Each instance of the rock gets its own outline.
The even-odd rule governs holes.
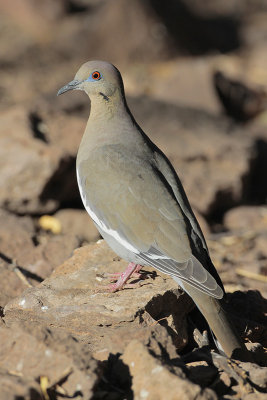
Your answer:
[[[24,257],[31,252],[34,247],[33,242],[33,238],[35,234],[35,229],[33,221],[31,218],[26,216],[22,217],[17,216],[0,209],[0,239],[1,253],[5,256],[12,259],[17,259],[17,257]]]
[[[256,231],[260,231],[267,230],[267,207],[263,206],[241,206],[232,209],[227,212],[224,217],[224,224],[226,228],[232,231],[249,231],[251,230]]]
[[[4,306],[10,299],[19,295],[27,286],[27,280],[20,280],[20,276],[24,276],[31,284],[35,285],[46,277],[50,275],[54,268],[71,255],[73,250],[79,246],[80,242],[75,234],[69,233],[54,236],[43,234],[37,235],[35,229],[32,219],[28,217],[18,217],[0,209],[0,246],[1,250],[0,257],[0,306]],[[18,269],[22,275],[16,274]]]
[[[191,362],[186,364],[189,373],[188,373],[187,377],[193,382],[205,387],[211,385],[214,381],[215,377],[216,377],[218,372],[216,368],[215,367],[210,365],[205,361],[194,361],[196,362]],[[228,386],[230,386],[230,381]]]
[[[108,247],[104,241],[77,249],[72,257],[56,269],[53,274],[37,287],[27,289],[20,297],[8,303],[5,308],[5,321],[8,326],[19,320],[27,320],[29,324],[36,324],[44,326],[52,325],[87,341],[90,351],[95,353],[105,349],[115,354],[123,351],[125,347],[134,337],[146,343],[153,334],[156,341],[166,343],[166,329],[170,334],[173,342],[178,350],[183,348],[187,342],[186,323],[185,319],[187,314],[192,308],[192,302],[187,296],[179,291],[176,284],[171,278],[160,274],[155,274],[149,267],[144,268],[150,274],[149,278],[141,281],[140,286],[132,290],[126,289],[116,293],[102,293],[97,291],[97,282],[108,283],[102,276],[107,271],[111,273],[123,270],[126,266],[125,262],[119,259]]]
[[[261,367],[256,364],[252,363],[242,363],[240,364],[241,368],[245,370],[251,382],[252,382],[259,388],[265,392],[267,392],[267,367]]]
[[[26,0],[23,6],[18,0],[14,0],[18,14],[10,6],[0,3],[0,8],[3,15],[23,38],[28,46],[23,45],[23,50],[35,49],[38,45],[50,53],[55,53],[55,57],[66,59],[71,51],[73,58],[81,59],[89,48],[95,59],[101,59],[104,53],[107,60],[115,60],[122,63],[131,59],[152,60],[166,57],[177,50],[162,22],[148,5],[144,6],[140,0],[134,0],[130,4],[124,0],[116,0],[111,6],[109,1],[83,2],[86,4],[75,4],[66,0],[55,3],[50,0],[39,8],[31,0]],[[10,50],[3,60],[15,62],[15,52]],[[116,49],[112,44],[119,40],[121,45]],[[97,45],[102,42],[102,49]],[[142,38],[146,37],[145,44]],[[8,36],[4,30],[5,38]],[[98,25],[101,18],[102,24]],[[78,41],[80,45],[76,47]],[[17,39],[12,37],[13,41]]]
[[[73,115],[70,117],[65,113],[59,111],[55,111],[54,107],[58,102],[60,98],[53,96],[53,108],[49,109],[45,111],[36,105],[32,107],[31,115],[35,120],[35,126],[37,130],[44,127],[50,144],[53,146],[59,147],[65,154],[76,157],[81,138],[85,129],[86,122],[83,118]],[[89,103],[87,99],[86,105],[89,107]]]
[[[135,399],[159,400],[168,398],[168,400],[185,399],[203,399],[217,399],[216,393],[209,389],[203,389],[199,386],[190,382],[186,377],[183,371],[179,367],[174,368],[168,367],[152,356],[144,345],[137,340],[132,340],[126,348],[122,358],[123,362],[128,365],[132,379],[132,387]]]
[[[29,119],[27,113],[21,107],[7,112],[2,116],[1,133],[0,139],[2,152],[0,165],[1,175],[0,188],[1,186],[0,204],[9,210],[19,213],[27,213],[48,212],[54,210],[57,206],[56,201],[51,199],[41,203],[40,198],[46,185],[59,167],[60,159],[60,149],[53,149],[53,151],[42,141],[37,139],[33,139],[33,134],[30,130],[29,125]]]
[[[0,185],[0,206],[10,211],[22,214],[30,213],[35,214],[47,213],[55,211],[63,201],[69,204],[76,200],[80,205],[80,197],[78,191],[75,174],[75,159],[78,146],[78,142],[67,140],[72,136],[79,136],[78,126],[74,119],[68,129],[68,117],[56,119],[61,121],[58,127],[57,135],[52,132],[41,131],[31,114],[20,107],[16,107],[1,114],[0,148],[1,155],[0,168],[1,172]],[[57,140],[58,136],[63,136],[67,145],[63,146],[63,139]],[[61,120],[64,119],[65,126]]]
[[[190,58],[179,57],[166,61],[153,63],[148,65],[144,64],[134,69],[127,68],[123,74],[126,88],[127,97],[139,97],[145,94],[149,94],[149,97],[169,104],[186,107],[190,109],[200,110],[205,109],[205,111],[215,114],[219,114],[220,109],[212,88],[211,71],[214,67],[214,63],[218,62],[215,57],[203,58],[195,58],[193,64]],[[198,90],[194,90],[197,86]],[[135,84],[138,80],[138,85]]]
[[[211,235],[208,241],[208,245],[212,259],[221,277],[227,291],[233,292],[237,290],[259,290],[263,296],[267,296],[265,273],[266,275],[266,266],[267,254],[266,245],[267,231],[261,231],[247,230],[249,231],[241,231],[237,232]]]
[[[85,241],[90,242],[95,241],[100,238],[100,235],[92,220],[88,214],[85,210],[73,209],[61,209],[54,215],[60,221],[63,233],[71,232],[73,234],[77,235],[80,241]]]
[[[35,396],[35,398],[39,400],[41,396],[40,384],[32,379],[23,378],[23,380],[20,376],[12,375],[12,371],[11,373],[5,370],[0,369],[0,381],[1,389],[0,400],[13,400],[15,395],[18,398],[24,399],[31,398],[28,396]]]
[[[177,351],[181,351],[187,343],[186,315],[192,310],[192,303],[186,295],[181,293],[172,279],[165,275],[153,273],[151,268],[143,267],[149,277],[140,281],[139,285],[133,289],[125,289],[116,293],[102,293],[96,283],[106,284],[105,271],[112,273],[125,269],[126,264],[110,250],[105,242],[102,240],[75,250],[74,255],[60,266],[38,286],[27,289],[18,297],[7,304],[2,312],[4,324],[0,325],[0,340],[5,342],[5,338],[1,339],[1,329],[11,332],[4,350],[9,352],[11,363],[14,357],[13,352],[21,359],[31,351],[34,355],[24,362],[29,381],[17,380],[17,376],[12,377],[4,367],[1,378],[10,392],[11,384],[15,385],[13,389],[25,396],[23,387],[33,387],[38,393],[39,387],[30,383],[43,371],[41,368],[51,368],[50,375],[45,371],[43,376],[48,377],[51,391],[55,386],[50,385],[54,383],[62,364],[73,366],[73,372],[62,385],[69,395],[73,395],[73,386],[77,387],[77,381],[84,381],[84,375],[91,375],[91,355],[102,362],[104,370],[104,379],[97,383],[101,373],[93,369],[94,397],[117,393],[130,394],[132,390],[136,398],[165,399],[168,392],[168,398],[178,398],[217,399],[214,391],[204,387],[212,385],[219,367],[226,372],[221,385],[213,385],[213,389],[220,394],[226,395],[236,382],[230,378],[237,375],[235,371],[224,357],[204,348],[185,355],[191,356],[191,362],[184,364],[185,356],[178,357]],[[251,332],[251,320],[249,316],[253,313],[255,331],[259,340],[264,336],[264,330],[257,329],[263,325],[264,300],[252,292],[247,294],[241,293],[232,295],[231,304],[235,313],[235,320],[243,326],[239,331],[247,329],[251,338],[255,338]],[[55,353],[52,368],[45,360],[40,364],[32,357],[44,358],[43,353],[47,348]],[[234,390],[239,392],[243,386],[243,378],[238,380]],[[10,343],[21,343],[24,350],[20,351],[16,344],[10,351]],[[195,323],[199,323],[195,312],[190,315]],[[84,391],[90,399],[91,386]],[[212,359],[221,361],[218,365],[212,366]],[[16,375],[19,362],[14,362]],[[209,360],[208,365],[201,360]],[[13,364],[7,364],[9,368],[13,368]],[[33,368],[34,359],[37,367]],[[2,358],[0,354],[0,371]],[[29,341],[33,345],[29,349]]]
[[[59,235],[49,235],[41,234],[37,235],[32,220],[28,217],[18,217],[0,209],[0,239],[1,249],[3,257],[2,260],[10,263],[26,269],[44,278],[51,274],[52,270],[66,259],[71,256],[72,251],[79,246],[79,241],[75,234],[68,233]]]
[[[245,400],[265,400],[266,396],[266,394],[265,393],[255,392],[256,393],[251,393],[245,394],[242,398]]]
[[[65,233],[53,236],[39,236],[40,244],[36,248],[35,252],[33,252],[32,256],[39,257],[39,261],[36,263],[35,267],[30,263],[26,264],[29,270],[33,272],[38,273],[43,279],[50,275],[56,266],[60,264],[67,258],[71,256],[74,250],[80,246],[80,241],[78,237],[73,233]]]
[[[18,29],[23,33],[28,35],[28,37],[25,35],[31,45],[33,40],[42,44],[51,41],[51,27],[53,26],[53,22],[62,17],[63,11],[63,0],[55,3],[51,0],[49,0],[38,8],[35,3],[30,0],[24,0],[23,4],[18,0],[14,0],[14,8],[5,2],[1,2],[0,5],[1,12],[8,19],[16,23]]]
[[[116,63],[124,64],[131,60],[146,62],[149,60],[166,59],[170,54],[178,52],[176,47],[162,22],[148,4],[144,4],[139,0],[135,0],[130,3],[124,0],[117,0],[111,4],[109,1],[98,2],[97,7],[89,7],[82,15],[83,24],[79,23],[72,18],[72,21],[68,20],[57,31],[58,34],[53,43],[53,47],[62,51],[68,54],[71,50],[74,56],[82,58],[83,53],[90,48],[90,53],[93,54],[95,59],[102,59],[104,53],[106,59]],[[112,44],[119,41],[121,45],[116,49]],[[102,42],[102,48],[100,52],[98,43]],[[78,39],[80,46],[74,46]],[[100,18],[102,23],[100,27],[99,23]],[[142,40],[145,36],[147,41]]]
[[[247,346],[255,355],[255,360],[259,360],[263,365],[267,361],[265,353],[265,361],[263,362],[264,356],[262,355],[261,348],[266,348],[267,344],[266,310],[266,300],[258,290],[250,290],[246,292],[237,291],[228,295],[227,297],[231,306],[230,311],[235,318],[237,328],[244,340],[251,343]]]
[[[4,306],[10,299],[20,295],[26,287],[25,283],[21,281],[14,271],[15,263],[18,257],[22,258],[31,253],[34,248],[32,240],[34,233],[34,226],[32,220],[28,217],[23,217],[19,218],[8,213],[0,209],[0,246],[1,250],[0,257],[0,306]]]
[[[55,349],[56,346],[52,347],[44,344],[28,333],[18,328],[15,330],[11,330],[5,327],[0,327],[0,342],[5,345],[0,347],[0,380],[1,390],[0,399],[7,400],[17,398],[23,396],[28,399],[31,393],[39,396],[35,398],[42,398],[45,392],[48,399],[47,391],[51,394],[60,390],[65,396],[70,397],[74,396],[78,398],[91,398],[95,387],[98,382],[101,375],[96,361],[87,355],[87,360],[86,367],[79,365],[75,359]]]
[[[61,112],[54,112],[54,105],[49,111],[42,108],[41,105],[35,104],[34,107],[29,108],[29,115],[31,123],[31,127],[37,137],[44,135],[48,142],[49,148],[53,151],[58,148],[60,152],[60,157],[58,161],[59,165],[50,177],[49,181],[45,185],[41,193],[40,198],[42,203],[53,200],[57,205],[57,209],[59,206],[70,207],[79,207],[83,208],[78,188],[76,174],[76,157],[81,138],[85,128],[85,122],[82,118],[73,116],[69,117],[68,115]],[[55,104],[56,95],[53,102]]]

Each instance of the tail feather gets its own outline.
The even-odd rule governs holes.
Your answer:
[[[250,354],[236,331],[229,315],[225,310],[223,306],[224,300],[214,298],[202,292],[183,281],[183,289],[189,294],[205,318],[216,338],[215,342],[219,351],[224,353],[228,358],[235,358],[246,361],[250,361]]]

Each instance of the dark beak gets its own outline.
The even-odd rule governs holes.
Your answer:
[[[79,89],[79,86],[82,82],[78,80],[74,80],[68,83],[68,84],[64,86],[58,91],[57,96],[58,96],[70,90],[75,90]]]

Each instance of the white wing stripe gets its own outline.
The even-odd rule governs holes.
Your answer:
[[[83,191],[83,189],[79,175],[78,170],[77,168],[77,177],[78,185],[80,193],[84,206],[86,210],[97,226],[98,226],[106,233],[111,236],[116,240],[123,246],[128,250],[138,255],[139,251],[139,250],[135,248],[127,241],[122,237],[120,236],[118,232],[112,229],[107,227],[103,221],[99,219],[97,215],[95,213],[90,207]]]

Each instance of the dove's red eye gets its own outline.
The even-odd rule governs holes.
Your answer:
[[[101,77],[101,76],[100,72],[96,71],[95,70],[92,74],[92,78],[95,80],[99,80]]]

